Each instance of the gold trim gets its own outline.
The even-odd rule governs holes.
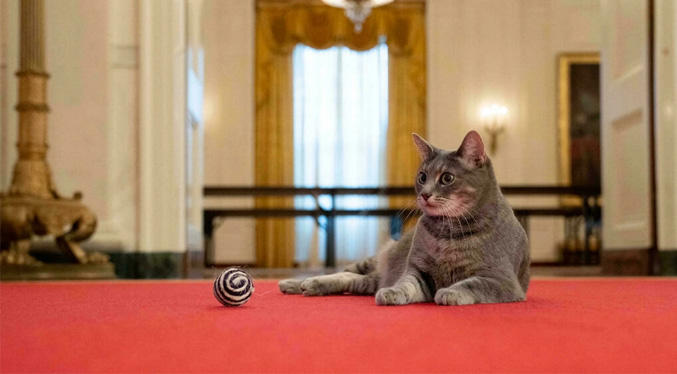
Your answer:
[[[570,159],[568,151],[570,148],[570,124],[569,120],[570,104],[569,100],[570,90],[570,83],[569,78],[571,65],[578,64],[600,63],[600,57],[599,53],[563,53],[558,55],[558,127],[559,173],[559,181],[561,185],[567,186],[571,185],[571,181],[570,177],[571,169]],[[563,205],[581,205],[579,200],[565,197],[560,200]]]

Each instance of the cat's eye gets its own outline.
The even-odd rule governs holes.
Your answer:
[[[446,172],[445,174],[444,172],[440,178],[440,184],[444,185],[448,185],[452,183],[453,182],[455,178],[453,174]]]
[[[427,177],[425,173],[421,172],[418,176],[417,180],[419,184],[425,184],[427,180]]]

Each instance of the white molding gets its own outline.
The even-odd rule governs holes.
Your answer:
[[[655,69],[656,98],[655,103],[656,125],[656,144],[657,210],[658,250],[673,250],[677,248],[677,233],[674,229],[677,225],[677,172],[674,167],[677,162],[677,151],[674,147],[677,142],[677,59],[674,54],[677,50],[677,7],[674,0],[660,0],[656,2],[655,47]]]
[[[186,124],[186,174],[187,244],[188,250],[199,250],[203,248],[202,227],[203,191],[204,179],[204,117],[203,113],[204,101],[204,51],[202,41],[202,18],[203,4],[202,0],[188,1],[186,24],[187,33],[185,45],[186,51],[186,109],[187,113]]]
[[[186,245],[185,204],[185,24],[185,0],[164,1],[140,0],[140,43],[139,47],[140,77],[140,144],[140,194],[139,249],[145,252],[173,250],[185,251]]]
[[[138,153],[138,45],[135,21],[137,13],[136,3],[132,0],[108,2],[109,27],[108,38],[108,92],[106,142],[107,152],[107,178],[106,182],[108,215],[105,220],[100,221],[95,235],[90,239],[93,243],[110,245],[125,250],[133,250],[137,248],[138,228],[138,175],[137,171]]]

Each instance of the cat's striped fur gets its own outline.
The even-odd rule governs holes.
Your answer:
[[[279,281],[279,289],[285,293],[300,293],[311,296],[348,293],[357,294],[376,294],[376,303],[380,305],[398,305],[419,302],[435,302],[441,305],[458,305],[480,303],[512,302],[525,300],[529,281],[529,257],[527,236],[498,187],[491,162],[484,152],[484,146],[478,134],[473,131],[467,135],[457,151],[444,151],[436,148],[414,134],[414,140],[423,158],[416,184],[417,202],[424,213],[413,230],[407,233],[398,241],[386,244],[378,255],[348,266],[343,272],[301,280],[291,279]]]

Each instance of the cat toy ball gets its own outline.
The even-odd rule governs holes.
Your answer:
[[[221,272],[214,282],[214,295],[219,302],[225,306],[239,306],[247,302],[253,293],[254,289],[253,283],[248,274],[243,271],[236,268],[227,268]]]

